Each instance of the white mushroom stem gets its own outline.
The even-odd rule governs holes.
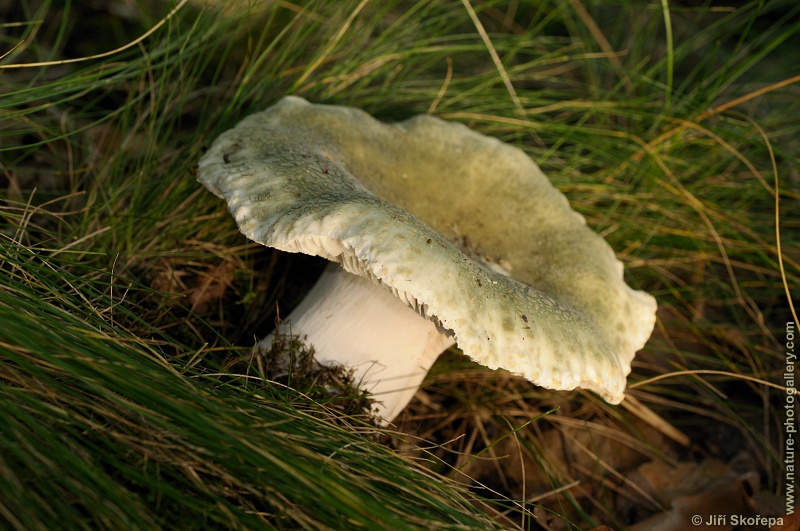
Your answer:
[[[341,365],[354,370],[355,384],[371,393],[377,404],[377,413],[387,425],[403,410],[419,387],[428,371],[440,354],[456,342],[452,338],[440,333],[432,322],[422,317],[399,300],[389,291],[364,278],[346,272],[336,264],[331,264],[298,307],[282,322],[281,333],[296,335],[307,344],[313,345],[317,361],[329,365]],[[258,347],[269,350],[273,338],[272,333],[258,343]]]
[[[362,384],[383,402],[379,413],[390,422],[407,403],[437,355],[453,341],[440,335],[433,324],[414,314],[415,309],[452,333],[465,355],[488,368],[502,368],[542,386],[557,390],[590,389],[614,405],[623,400],[631,362],[650,336],[655,323],[656,299],[625,284],[622,265],[604,239],[587,227],[584,217],[570,208],[566,198],[522,150],[469,130],[466,126],[423,114],[395,124],[384,124],[355,108],[312,104],[298,97],[287,97],[265,111],[249,116],[217,139],[198,163],[198,179],[215,194],[224,198],[242,233],[252,240],[286,252],[300,252],[333,260],[369,281],[329,271],[305,302],[288,317],[290,330],[314,346],[321,361],[353,367]]]

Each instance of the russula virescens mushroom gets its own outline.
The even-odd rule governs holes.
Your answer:
[[[655,298],[625,285],[622,266],[607,243],[590,229],[525,152],[461,125],[425,115],[388,125],[355,108],[313,104],[291,95],[266,110],[247,117],[216,140],[199,162],[198,180],[226,202],[242,233],[252,240],[280,250],[320,256],[340,265],[329,267],[307,297],[283,322],[314,347],[318,361],[353,367],[357,379],[376,396],[380,417],[389,422],[406,406],[437,356],[455,342],[468,357],[490,368],[503,368],[550,389],[568,390],[580,387],[592,390],[612,404],[622,401],[634,353],[643,347],[655,326]]]

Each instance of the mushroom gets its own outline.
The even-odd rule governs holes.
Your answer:
[[[503,368],[538,385],[557,390],[590,389],[614,405],[622,401],[634,353],[645,345],[655,324],[655,298],[625,285],[622,266],[608,244],[592,230],[524,152],[459,124],[424,115],[388,125],[355,108],[314,104],[290,95],[264,111],[251,115],[220,136],[200,160],[197,179],[226,202],[242,233],[250,239],[280,250],[320,256],[338,264],[328,268],[306,298],[284,321],[284,326],[314,346],[318,361],[351,367],[359,383],[374,394],[383,422],[391,422],[408,403],[437,356],[454,343],[471,359],[492,369]],[[258,345],[268,346],[270,335]]]

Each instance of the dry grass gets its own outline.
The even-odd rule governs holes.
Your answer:
[[[782,415],[785,325],[796,317],[788,300],[800,282],[800,224],[792,214],[798,206],[798,73],[791,46],[797,42],[796,7],[783,2],[707,7],[571,2],[464,2],[460,3],[278,2],[215,15],[182,2],[173,16],[170,5],[110,2],[128,16],[78,5],[70,12],[44,1],[0,8],[6,24],[4,64],[29,67],[0,70],[1,219],[0,400],[7,414],[0,425],[0,488],[10,494],[0,511],[11,527],[31,529],[69,521],[76,527],[261,526],[322,528],[349,519],[363,525],[552,528],[622,527],[670,507],[643,487],[635,475],[643,462],[735,461],[760,474],[759,490],[779,500],[783,494]],[[319,261],[264,250],[241,237],[221,204],[195,184],[191,170],[210,140],[245,115],[290,92],[321,102],[357,105],[388,121],[429,110],[525,148],[625,262],[628,282],[657,296],[660,307],[655,335],[634,362],[629,407],[611,407],[588,393],[552,393],[510,376],[471,365],[454,350],[442,358],[393,431],[379,434],[356,413],[364,396],[329,390],[337,374],[296,378],[295,368],[314,368],[309,359],[287,371],[249,353],[252,344],[297,303],[322,269]],[[90,38],[86,27],[103,27],[105,41]],[[392,478],[421,478],[419,491]],[[406,460],[372,442],[378,436]],[[470,488],[462,491],[425,468]],[[494,516],[491,522],[474,511],[474,505]],[[85,59],[126,45],[109,56]]]

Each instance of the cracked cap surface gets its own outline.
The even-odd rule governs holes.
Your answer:
[[[200,160],[197,179],[218,196],[224,198],[242,233],[252,240],[277,249],[320,256],[340,263],[347,271],[367,277],[392,291],[399,299],[455,337],[464,354],[489,368],[503,368],[550,389],[567,390],[577,387],[593,390],[612,404],[622,401],[633,357],[649,338],[655,322],[656,299],[624,284],[622,266],[607,243],[590,229],[525,152],[461,125],[422,114],[397,124],[383,124],[357,108],[310,104],[302,98],[288,96],[267,110],[251,115],[220,136]]]

